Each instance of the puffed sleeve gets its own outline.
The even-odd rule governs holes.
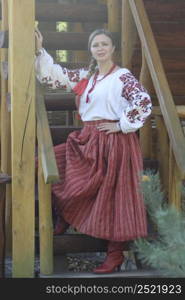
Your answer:
[[[132,74],[128,69],[127,72],[119,77],[122,83],[121,98],[122,96],[123,101],[125,101],[126,105],[125,105],[120,117],[120,122],[121,130],[125,133],[133,132],[137,130],[143,126],[147,118],[151,113],[152,108],[152,104],[151,99],[145,88],[144,88]]]
[[[83,78],[86,76],[87,72],[88,71],[82,68],[82,69],[71,70],[54,63],[53,59],[47,52],[43,47],[39,52],[39,54],[35,59],[35,70],[36,76],[40,83],[44,84],[53,89],[59,88],[69,92],[76,84],[78,82]]]

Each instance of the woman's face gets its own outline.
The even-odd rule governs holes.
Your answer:
[[[103,34],[98,34],[100,35],[96,35],[92,41],[91,44],[90,50],[92,55],[97,61],[98,62],[103,62],[108,61],[112,59],[112,55],[115,49],[115,46],[113,46],[112,41],[109,37]]]

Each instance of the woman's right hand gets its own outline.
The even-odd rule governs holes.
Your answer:
[[[42,47],[43,41],[43,37],[41,33],[38,29],[37,27],[35,30],[35,49],[36,53],[40,52],[38,51],[41,50],[43,46]]]

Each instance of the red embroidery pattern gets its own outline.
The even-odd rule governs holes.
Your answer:
[[[74,70],[67,70],[69,80],[72,82],[78,82],[80,79],[80,70],[78,69]]]
[[[126,116],[131,124],[132,123],[140,122],[144,123],[148,115],[150,114],[152,105],[151,100],[146,90],[135,78],[130,72],[127,73],[120,76],[120,79],[123,83],[123,87],[121,96],[123,97],[130,102],[130,106],[128,110],[127,111]]]

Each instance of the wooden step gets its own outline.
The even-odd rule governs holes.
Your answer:
[[[46,109],[49,111],[55,111],[59,110],[64,111],[76,110],[75,100],[75,96],[74,93],[67,93],[63,91],[60,91],[56,90],[56,92],[45,93],[44,99],[45,98]]]
[[[105,252],[107,248],[107,243],[105,240],[99,239],[93,237],[78,233],[74,234],[76,233],[69,234],[66,233],[62,235],[54,236],[54,245],[53,243],[54,249],[54,255],[59,255],[67,253],[72,253],[91,252]],[[129,243],[125,244],[125,249],[128,249],[128,244]]]
[[[152,278],[160,278],[165,277],[157,270],[135,270],[133,271],[126,271],[116,272],[109,274],[101,274],[101,275],[90,273],[92,272],[66,272],[54,273],[50,275],[45,275],[39,274],[38,277],[41,278],[81,278],[85,279],[92,278],[102,278],[100,279],[107,278]]]
[[[53,142],[54,145],[58,145],[58,144],[66,142],[68,135],[72,132],[76,130],[80,130],[80,128],[79,127],[69,126],[61,126],[57,125],[57,126],[52,125],[51,127],[50,125],[51,133],[51,134]]]

